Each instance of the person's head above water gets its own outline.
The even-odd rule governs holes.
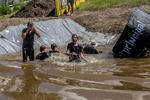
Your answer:
[[[27,26],[29,29],[33,29],[33,22],[29,21],[27,24]]]
[[[45,51],[46,47],[47,46],[42,45],[41,47],[40,45],[40,52],[41,52]]]
[[[51,49],[54,50],[58,47],[56,43],[52,43],[54,44],[51,44]]]
[[[91,45],[95,47],[99,46],[98,45],[98,43],[94,40],[92,40],[90,44]]]
[[[79,40],[79,36],[78,38],[77,34],[73,34],[72,36],[72,40],[73,42],[77,42]]]

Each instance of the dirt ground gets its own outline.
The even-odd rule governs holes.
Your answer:
[[[31,18],[37,17],[48,16],[56,14],[55,13],[54,8],[55,10],[55,4],[54,0],[32,0],[27,6],[23,7],[20,11],[10,17],[28,18],[30,17]]]
[[[78,23],[83,26],[89,31],[94,32],[111,33],[121,33],[123,30],[129,18],[133,11],[137,6],[121,6],[123,7],[113,8],[109,8],[96,10],[88,11],[76,11],[74,12],[74,16],[68,16],[64,15],[60,17],[45,17],[27,18],[14,18],[0,19],[0,30],[2,30],[7,27],[10,26],[12,26],[20,24],[24,24],[28,22],[29,21],[40,21],[59,18],[64,18],[68,17],[72,19]],[[139,7],[149,13],[150,11],[150,6],[148,5],[142,5]]]

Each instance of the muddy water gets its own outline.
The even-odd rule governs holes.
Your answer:
[[[91,63],[84,63],[86,62],[78,63],[67,63],[68,57],[62,54],[56,54],[51,57],[45,61],[39,61],[29,62],[23,63],[21,59],[21,53],[12,54],[6,55],[1,55],[0,58],[0,96],[0,100],[150,100],[150,58],[146,57],[141,59],[113,59],[111,51],[112,46],[102,46],[97,48],[103,51],[103,54],[95,55],[85,55],[87,59],[89,59]],[[63,52],[65,52],[64,46],[59,49]]]

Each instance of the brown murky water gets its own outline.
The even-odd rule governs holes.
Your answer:
[[[115,59],[112,57],[111,50],[112,46],[102,46],[98,48],[103,51],[103,54],[95,55],[85,55],[92,63],[78,63],[80,64],[72,63],[67,63],[68,58],[62,54],[56,54],[52,56],[52,57],[45,61],[38,61],[23,63],[21,59],[21,53],[5,55],[0,56],[1,61],[0,62],[0,100],[150,100],[150,58],[146,57],[141,59]],[[65,50],[64,48],[60,49],[64,52]]]

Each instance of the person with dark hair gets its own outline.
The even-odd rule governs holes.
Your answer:
[[[23,58],[23,62],[27,61],[27,57],[29,57],[29,60],[32,61],[34,60],[34,49],[33,44],[34,46],[34,37],[35,33],[38,37],[40,37],[40,33],[38,32],[34,26],[35,25],[31,22],[28,22],[27,24],[27,28],[23,29],[22,34],[23,43],[22,50],[23,48],[22,52]]]
[[[52,43],[54,44],[51,44],[51,51],[50,49],[49,53],[60,53],[57,49],[58,47],[56,43]]]
[[[67,0],[68,10],[68,11],[67,15],[72,16],[73,16],[74,6],[73,8],[74,0]]]
[[[51,54],[47,52],[47,50],[46,45],[45,47],[44,45],[40,47],[40,51],[41,53],[36,56],[36,59],[43,60],[44,60],[49,57],[51,56]]]
[[[88,62],[90,61],[87,61],[84,57],[82,53],[82,50],[83,48],[81,44],[79,44],[78,39],[79,41],[79,36],[78,38],[77,34],[73,34],[72,37],[72,42],[68,44],[66,53],[69,57],[69,62],[73,62],[73,61],[77,62],[81,62],[81,57],[84,61]]]

